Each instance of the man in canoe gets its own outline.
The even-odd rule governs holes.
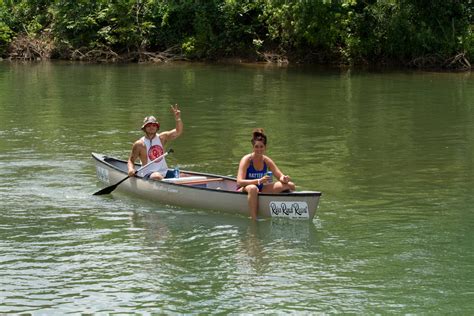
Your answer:
[[[259,192],[266,193],[279,193],[285,191],[295,191],[295,185],[291,180],[289,176],[282,173],[270,157],[265,155],[267,139],[263,129],[258,128],[253,131],[253,136],[251,140],[253,148],[252,153],[245,155],[240,162],[237,177],[237,183],[240,187],[240,191],[248,193],[248,200],[251,218],[255,220],[257,218],[258,204],[258,196]],[[279,181],[273,182],[272,177],[268,175],[269,170]]]
[[[183,123],[181,119],[181,112],[176,103],[171,109],[175,118],[176,126],[174,129],[157,133],[160,127],[159,123],[154,116],[149,116],[145,117],[141,128],[144,132],[146,134],[134,143],[128,160],[128,176],[134,176],[136,172],[134,163],[139,158],[143,166],[149,162],[157,158],[165,153],[164,147],[167,142],[175,139],[181,135],[183,131]],[[155,180],[161,180],[167,176],[168,168],[165,158],[163,157],[140,172],[140,175]]]

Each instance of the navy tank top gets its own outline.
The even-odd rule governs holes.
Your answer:
[[[255,179],[259,179],[263,177],[267,172],[267,166],[265,162],[264,161],[264,166],[262,170],[256,170],[253,164],[253,160],[251,160],[250,163],[249,167],[247,168],[246,175],[246,179],[251,180]],[[263,187],[263,184],[261,184],[257,186],[260,192],[261,191]]]

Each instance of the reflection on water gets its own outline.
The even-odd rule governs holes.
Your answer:
[[[291,289],[285,289],[288,280],[285,276],[287,269],[292,266],[292,254],[286,253],[290,247],[292,253],[298,253],[298,249],[307,251],[317,246],[315,241],[316,229],[314,223],[284,221],[276,222],[268,221],[252,222],[245,218],[233,217],[222,214],[211,214],[203,212],[196,214],[183,213],[178,209],[166,209],[160,212],[134,212],[131,218],[131,223],[134,230],[144,230],[143,248],[145,252],[146,260],[142,260],[141,274],[146,284],[153,283],[153,288],[158,289],[160,293],[174,293],[181,297],[185,297],[187,302],[192,305],[205,299],[207,306],[203,311],[226,311],[227,305],[237,301],[246,301],[247,293],[266,284],[272,288],[280,288],[278,296],[290,296]],[[269,289],[261,288],[259,295],[263,297],[270,295]],[[179,222],[169,212],[178,212]],[[184,312],[176,305],[174,311]],[[254,278],[260,279],[260,286],[255,282]],[[172,302],[176,302],[167,297]]]
[[[254,271],[258,274],[268,272],[269,261],[270,259],[265,254],[265,249],[262,244],[262,232],[260,228],[265,224],[261,222],[258,228],[258,223],[250,223],[247,230],[241,240],[241,245],[240,245],[243,262],[238,263],[241,266],[248,266]]]
[[[236,264],[241,267],[248,266],[257,272],[265,272],[267,266],[270,262],[265,249],[274,247],[279,244],[283,245],[292,244],[296,247],[301,246],[316,246],[316,228],[314,222],[280,220],[274,221],[268,220],[252,222],[245,218],[235,217],[227,215],[202,213],[198,216],[185,213],[179,214],[182,223],[176,225],[174,216],[169,217],[168,210],[164,212],[134,213],[132,217],[132,228],[137,229],[146,229],[146,245],[153,247],[166,247],[170,243],[174,247],[185,248],[192,244],[191,248],[201,246],[206,248],[198,250],[203,253],[218,251],[220,255],[228,258],[232,256],[236,259]],[[198,242],[201,235],[204,241]],[[192,236],[187,236],[191,230]]]

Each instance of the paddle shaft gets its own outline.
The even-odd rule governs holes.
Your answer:
[[[173,149],[171,149],[167,152],[165,153],[151,161],[146,164],[135,171],[135,175],[136,174],[150,165],[155,162],[168,155],[168,154],[173,152]]]
[[[130,175],[127,175],[126,177],[115,184],[112,185],[100,190],[100,191],[94,193],[93,195],[102,195],[111,193],[115,188],[123,182],[130,178]],[[173,152],[173,149],[169,149],[168,152],[165,153],[154,159],[146,164],[135,171],[134,175],[135,175],[139,172],[147,167],[153,163],[163,158],[168,155],[168,154]]]

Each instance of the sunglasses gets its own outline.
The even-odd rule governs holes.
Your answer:
[[[161,126],[157,123],[148,123],[150,124],[146,124],[145,127],[145,128],[150,126],[154,126],[158,128]]]

